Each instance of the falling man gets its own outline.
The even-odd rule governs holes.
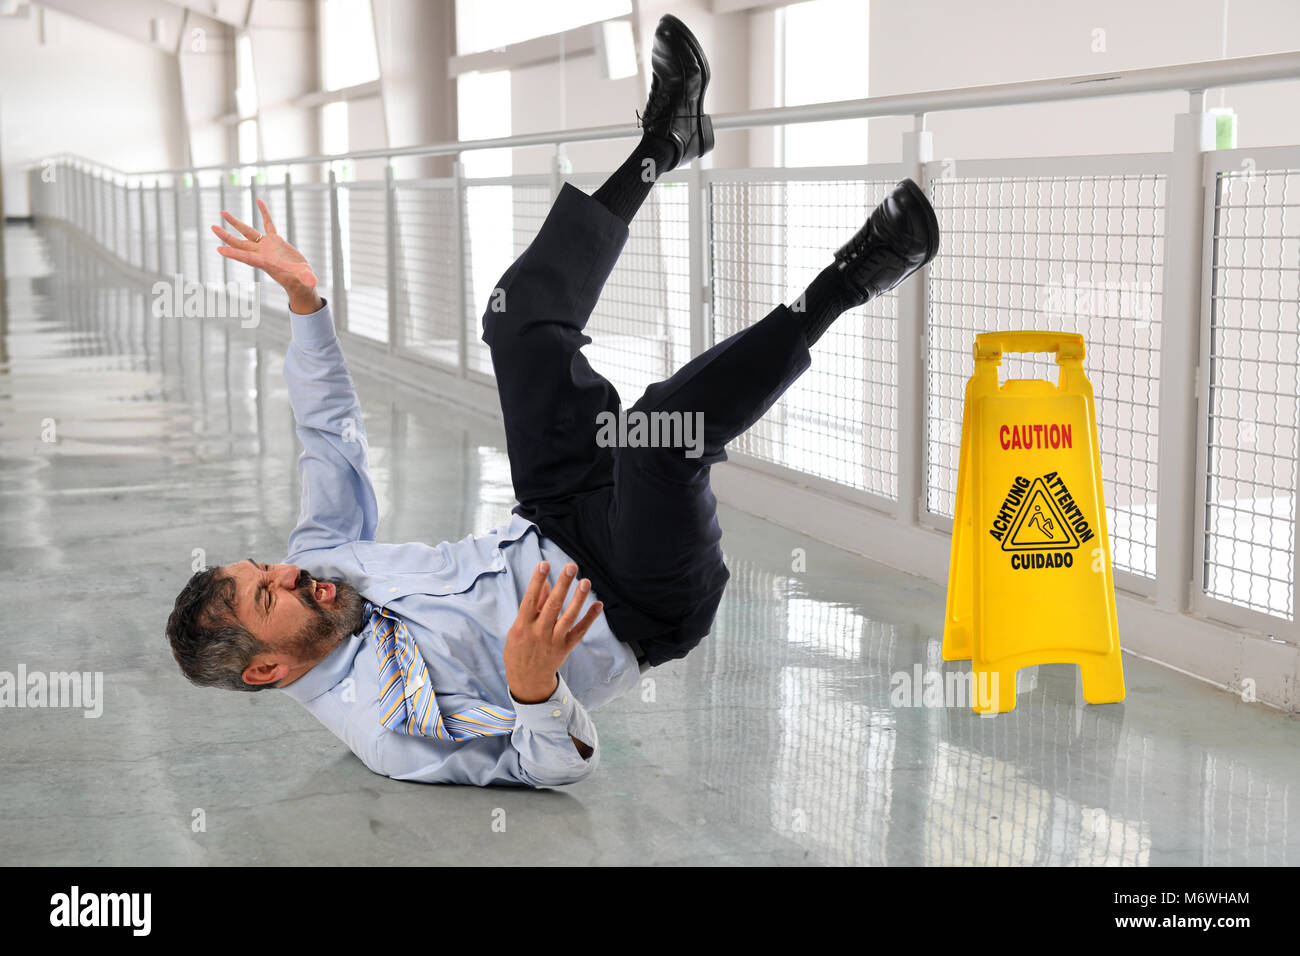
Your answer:
[[[929,201],[911,179],[901,182],[797,299],[698,355],[666,380],[650,385],[627,415],[691,422],[691,446],[611,440],[610,421],[622,413],[619,395],[584,357],[585,325],[629,235],[629,225],[659,175],[713,149],[713,124],[702,108],[710,67],[694,35],[673,16],[664,16],[654,34],[652,85],[640,120],[643,135],[627,161],[591,196],[565,183],[534,240],[498,281],[493,307],[484,312],[482,338],[491,350],[517,504],[506,525],[440,545],[376,543],[378,516],[360,407],[330,315],[309,263],[277,233],[266,204],[258,202],[265,234],[223,212],[240,237],[214,225],[222,255],[265,272],[288,293],[292,337],[283,368],[300,441],[301,512],[282,564],[245,559],[195,573],[178,596],[165,630],[183,675],[196,684],[245,691],[278,688],[303,705],[375,772],[407,781],[550,786],[579,782],[596,768],[600,747],[590,712],[636,687],[644,670],[686,655],[708,634],[727,582],[709,467],[726,459],[725,445],[753,425],[810,365],[809,349],[840,314],[884,293],[933,259],[939,246],[938,223]]]

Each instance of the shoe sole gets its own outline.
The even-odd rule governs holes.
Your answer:
[[[699,100],[701,111],[698,126],[701,143],[700,157],[714,148],[714,135],[711,119],[703,110],[703,100],[710,80],[711,74],[707,59],[698,40],[681,20],[670,14],[663,14],[661,21],[666,21],[678,32],[687,43],[701,68],[702,78]]]
[[[927,248],[927,264],[937,254],[940,236],[937,218],[934,208],[922,189],[912,179],[908,178],[899,183],[908,194],[912,196],[923,211],[926,218],[929,237]]]

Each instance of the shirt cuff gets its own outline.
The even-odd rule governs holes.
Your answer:
[[[597,744],[592,723],[585,709],[573,694],[562,676],[557,675],[558,681],[555,691],[546,701],[529,704],[520,703],[511,696],[512,705],[521,726],[536,734],[570,734],[595,749]]]
[[[315,312],[305,315],[290,312],[291,332],[294,343],[305,349],[321,348],[334,342],[337,338],[327,300],[322,297],[322,307]]]

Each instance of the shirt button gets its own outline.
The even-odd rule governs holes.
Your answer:
[[[558,709],[554,709],[552,712],[552,717],[558,717],[562,716],[562,710]]]
[[[561,703],[567,703],[568,697],[567,699],[567,695],[562,698]]]
[[[452,586],[450,585],[445,585],[442,590],[448,591],[452,590]]]
[[[397,587],[390,587],[390,590],[389,588],[390,593],[395,593],[399,590],[398,589]]]

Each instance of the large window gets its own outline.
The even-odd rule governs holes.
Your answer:
[[[236,81],[235,96],[238,121],[237,130],[237,158],[241,165],[255,164],[259,159],[258,101],[253,62],[251,36],[245,32],[236,38],[235,75]]]
[[[374,81],[380,78],[374,27],[370,0],[321,0],[320,15],[322,82],[325,89],[331,91]]]
[[[508,70],[462,74],[457,80],[458,112],[458,138],[462,141],[509,136],[512,131],[511,75]],[[503,176],[512,174],[512,152],[509,148],[468,151],[461,154],[466,176],[474,177]]]
[[[464,54],[496,49],[525,40],[562,32],[582,25],[629,14],[632,8],[631,0],[566,0],[562,3],[533,0],[456,0],[457,52]]]
[[[513,260],[513,191],[510,185],[474,187],[468,190],[465,197],[470,246],[474,251],[471,261],[471,281],[475,312],[486,306],[491,290],[501,271],[500,263]],[[457,81],[459,138],[463,141],[504,136],[511,134],[511,72],[503,71],[462,74]],[[512,149],[463,151],[460,155],[466,177],[509,176],[512,172]]]
[[[868,97],[868,4],[859,0],[811,0],[780,10],[783,26],[781,38],[784,49],[783,79],[784,105],[791,106]],[[857,119],[791,126],[783,129],[784,165],[791,166],[862,164],[867,162],[867,119]]]
[[[348,125],[349,121],[347,101],[342,100],[325,104],[321,109],[321,148],[323,153],[331,155],[345,153],[349,147]],[[333,163],[332,167],[338,179],[349,180],[354,168],[349,160],[340,160]]]

